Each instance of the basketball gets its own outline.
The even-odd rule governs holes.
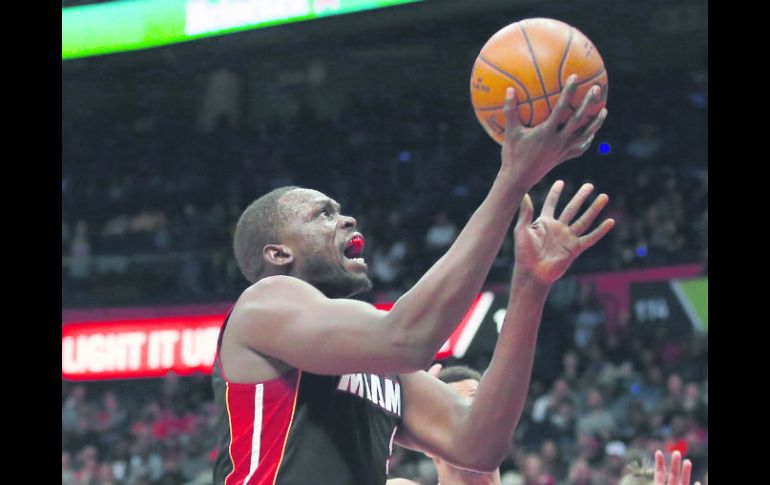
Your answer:
[[[503,110],[506,87],[514,87],[517,101],[519,118],[524,126],[533,127],[544,121],[555,107],[568,77],[574,73],[577,77],[577,89],[569,104],[572,109],[561,124],[578,109],[586,93],[596,84],[601,88],[600,100],[588,106],[588,117],[593,120],[606,104],[608,89],[608,78],[602,58],[591,40],[576,28],[560,21],[546,18],[532,18],[513,23],[496,32],[482,48],[473,66],[470,82],[471,102],[477,118],[487,133],[502,146],[505,123]]]

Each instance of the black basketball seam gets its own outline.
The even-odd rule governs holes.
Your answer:
[[[540,81],[543,93],[545,94],[547,91],[544,81],[537,62],[535,54],[525,30],[523,25],[520,22],[518,25],[521,30],[526,42],[537,74]],[[553,111],[549,100],[547,96],[545,98],[548,109],[549,114]]]
[[[502,74],[508,77],[519,84],[527,96],[528,98],[532,98],[530,94],[527,89],[525,84],[515,76],[509,73],[496,65],[492,63],[484,57],[480,55],[479,58],[485,63]]]
[[[567,44],[559,66],[557,80],[558,80],[559,90],[563,89],[563,85],[561,80],[563,72],[563,68],[573,39],[574,27],[572,27],[569,32],[569,36]]]
[[[534,107],[532,102],[532,98],[524,83],[517,78],[513,75],[500,68],[492,63],[481,55],[480,54],[478,58],[490,67],[504,75],[512,80],[518,84],[523,90],[527,97],[527,102],[530,106],[530,114],[528,122],[524,123],[527,127],[531,124],[534,114]]]
[[[603,68],[601,72],[595,74],[588,78],[577,83],[576,88],[600,76],[607,71]],[[561,88],[559,91],[551,92],[546,95],[529,98],[532,102],[548,97],[557,95],[561,93]],[[473,106],[474,110],[483,111],[489,111],[497,109],[502,109],[505,105],[497,105],[493,106],[478,108]],[[578,109],[569,104],[567,105],[574,110]]]
[[[589,76],[585,79],[581,81],[577,84],[579,85],[583,84],[592,80],[600,76],[605,73],[606,73],[606,70],[603,66],[601,70],[596,73]]]

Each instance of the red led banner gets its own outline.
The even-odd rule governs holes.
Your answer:
[[[213,368],[219,331],[227,313],[207,315],[192,315],[67,323],[62,325],[62,378],[70,380],[104,380],[161,377],[170,372],[183,376],[197,373],[210,374]],[[451,356],[458,358],[463,356],[487,312],[494,295],[488,292],[479,295],[453,333],[437,354],[435,359],[444,359]],[[376,308],[388,311],[394,303],[377,303]]]
[[[212,370],[219,330],[226,314],[217,315],[187,316],[94,322],[70,323],[62,326],[62,378],[74,380],[98,380],[122,378],[161,377],[172,371],[180,375],[189,375],[197,372],[209,374]]]

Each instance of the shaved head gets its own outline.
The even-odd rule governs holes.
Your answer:
[[[252,283],[256,282],[264,276],[266,264],[262,254],[263,248],[269,244],[279,244],[282,239],[283,225],[286,220],[285,208],[281,202],[285,195],[296,189],[301,189],[297,186],[285,186],[273,190],[257,199],[246,208],[240,217],[236,226],[234,238],[234,251],[238,267],[246,279]]]

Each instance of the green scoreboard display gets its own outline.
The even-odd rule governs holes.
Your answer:
[[[420,2],[424,0],[126,0],[62,8],[62,60],[106,54],[138,50],[242,31],[410,3]]]

